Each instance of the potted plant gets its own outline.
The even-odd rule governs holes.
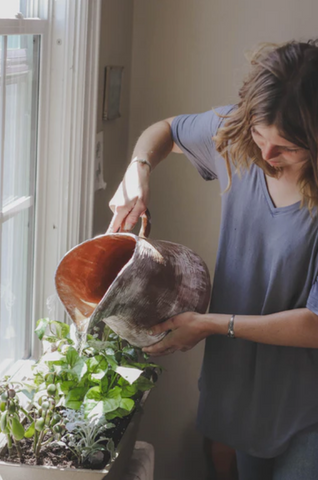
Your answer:
[[[6,442],[0,452],[0,474],[2,480],[29,479],[55,479],[97,480],[107,477],[107,480],[117,480],[121,475],[131,454],[135,442],[142,406],[156,379],[159,367],[148,362],[148,357],[141,350],[128,344],[106,326],[99,332],[99,327],[80,344],[76,339],[75,329],[66,324],[42,318],[37,324],[36,333],[45,346],[45,352],[32,369],[32,374],[21,382],[7,376],[0,381],[0,431]]]

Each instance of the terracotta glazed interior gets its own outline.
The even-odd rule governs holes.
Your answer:
[[[91,315],[95,307],[100,301],[121,270],[132,257],[136,244],[136,240],[132,237],[122,234],[116,234],[112,235],[107,235],[85,242],[72,250],[64,257],[59,266],[56,275],[56,289],[69,314],[73,319],[75,308],[79,311],[86,317]]]

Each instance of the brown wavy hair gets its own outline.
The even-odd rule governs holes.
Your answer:
[[[251,69],[239,92],[240,100],[236,108],[226,117],[225,124],[218,131],[214,138],[217,150],[225,159],[229,178],[227,190],[231,186],[232,176],[232,164],[237,173],[250,168],[251,163],[257,164],[266,174],[276,177],[280,176],[280,169],[276,169],[267,164],[262,158],[261,151],[252,139],[251,128],[256,124],[274,125],[282,137],[301,148],[308,149],[309,160],[302,169],[298,182],[302,198],[302,207],[305,203],[311,212],[318,203],[318,40],[311,40],[307,42],[300,42],[292,41],[281,45],[267,44],[262,45],[251,57]]]

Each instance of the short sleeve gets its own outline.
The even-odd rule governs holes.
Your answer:
[[[175,117],[171,126],[172,137],[174,141],[197,169],[201,176],[206,180],[212,180],[217,178],[216,158],[220,155],[216,151],[212,138],[226,119],[218,115],[228,115],[235,107],[235,105],[229,105],[224,107],[220,107],[200,114],[182,115]]]
[[[310,291],[307,301],[306,308],[307,308],[317,315],[318,315],[318,277],[315,282],[313,284]]]

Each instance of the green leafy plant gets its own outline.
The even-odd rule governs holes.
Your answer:
[[[9,454],[12,454],[12,445],[15,444],[19,456],[22,461],[22,455],[20,445],[20,441],[24,438],[33,438],[33,449],[35,457],[38,457],[41,447],[50,443],[53,439],[57,439],[63,432],[65,427],[62,423],[62,418],[59,414],[55,412],[55,397],[56,389],[55,385],[49,385],[44,394],[34,399],[28,411],[21,405],[21,395],[24,391],[24,387],[23,383],[17,382],[10,382],[7,377],[0,383],[1,401],[0,408],[1,412],[0,421],[0,431],[6,435]],[[44,437],[48,437],[45,442]]]
[[[82,464],[88,460],[90,464],[98,463],[103,456],[99,454],[106,449],[110,454],[112,459],[114,456],[114,443],[111,438],[103,436],[104,432],[114,427],[114,423],[105,423],[93,417],[89,420],[85,419],[84,407],[82,406],[78,411],[70,409],[65,409],[62,413],[65,421],[66,433],[58,443],[58,444],[64,446],[72,451],[77,457],[80,464]]]
[[[33,437],[33,450],[36,458],[38,458],[41,448],[46,445],[50,444],[52,440],[60,438],[65,429],[62,417],[56,410],[56,400],[57,388],[53,383],[48,385],[45,392],[40,396],[36,395],[32,407],[31,413],[33,420],[25,433],[25,437],[29,438]]]
[[[12,452],[12,444],[14,441],[19,457],[21,458],[20,442],[24,436],[25,433],[23,425],[21,423],[19,414],[23,413],[27,416],[27,412],[22,407],[17,393],[21,384],[10,382],[8,377],[6,377],[0,384],[0,394],[1,398],[0,409],[0,432],[5,434],[7,438],[8,450]]]
[[[113,426],[111,420],[125,417],[131,413],[144,392],[153,388],[156,377],[161,370],[157,365],[148,362],[148,356],[139,348],[133,347],[119,337],[106,326],[102,332],[95,328],[94,335],[88,335],[86,341],[82,344],[80,354],[77,348],[76,331],[66,324],[48,319],[42,319],[37,322],[36,333],[43,343],[45,352],[34,366],[32,377],[23,383],[13,383],[6,377],[0,384],[0,429],[7,437],[8,450],[10,455],[14,444],[21,459],[22,457],[20,443],[24,438],[32,438],[34,456],[38,459],[42,448],[54,442],[64,446],[73,452],[81,463],[106,449],[113,455],[114,451],[112,440],[105,432]],[[28,407],[23,406],[20,400],[23,396],[28,399]]]

